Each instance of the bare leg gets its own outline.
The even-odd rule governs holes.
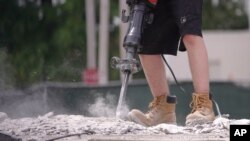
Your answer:
[[[139,55],[144,71],[146,78],[151,90],[153,96],[155,97],[163,95],[167,95],[169,94],[169,90],[166,74],[164,63],[162,58],[161,55]]]
[[[141,111],[136,109],[131,110],[128,115],[128,119],[142,125],[147,126],[154,126],[163,123],[172,124],[176,124],[176,116],[175,112],[176,102],[176,98],[169,95],[169,89],[167,81],[165,68],[163,59],[162,59],[161,55],[140,55],[140,59],[145,73],[146,78],[151,90],[151,92],[154,98],[153,99],[150,103],[149,106],[149,110],[146,114]]]
[[[193,35],[186,35],[183,39],[185,45],[187,49],[189,59],[189,63],[191,71],[195,93],[209,93],[210,90],[209,85],[209,74],[208,61],[208,57],[204,41],[201,37]],[[166,77],[166,73],[163,60],[162,61],[161,55],[140,55],[140,59],[149,85],[153,96],[157,96],[161,95],[165,93],[169,94],[169,89]]]
[[[208,61],[208,57],[205,45],[203,38],[198,36],[192,35],[186,35],[183,39],[185,45],[188,53],[189,63],[191,71],[193,81],[194,89],[195,93],[199,93],[208,94],[210,90],[209,85],[209,72]]]
[[[192,75],[194,90],[195,91],[192,96],[193,99],[191,103],[192,107],[192,111],[191,112],[186,118],[186,125],[192,125],[201,124],[213,121],[215,117],[213,110],[213,106],[212,101],[208,95],[210,90],[209,85],[209,72],[208,61],[208,57],[204,41],[202,37],[191,35],[187,35],[183,38],[184,44],[185,44],[187,49],[190,67]]]

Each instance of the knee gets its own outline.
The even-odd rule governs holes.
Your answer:
[[[187,50],[191,48],[193,48],[199,45],[202,40],[203,40],[202,37],[195,35],[186,35],[183,37],[183,41],[185,45]]]

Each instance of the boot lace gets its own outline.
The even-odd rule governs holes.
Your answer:
[[[151,110],[155,108],[156,106],[160,105],[161,102],[159,98],[157,98],[153,100],[149,105],[149,109]]]
[[[189,106],[191,107],[189,108],[193,108],[192,109],[191,113],[196,112],[194,111],[200,110],[204,107],[209,107],[209,100],[207,100],[207,97],[194,95],[193,94],[192,101]]]
[[[161,99],[159,98],[154,99],[151,103],[150,103],[148,107],[149,109],[150,110],[146,113],[148,114],[154,111],[157,112],[157,108],[155,108],[159,105],[161,105]]]

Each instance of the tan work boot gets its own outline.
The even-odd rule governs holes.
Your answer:
[[[145,114],[140,111],[136,109],[133,109],[133,110],[129,112],[128,117],[130,120],[139,124],[146,126],[154,126],[161,123],[176,124],[176,116],[175,112],[176,98],[175,96],[168,96],[166,102],[166,96],[164,95],[156,97],[155,97],[153,101],[149,104],[149,108],[150,110]]]
[[[190,104],[191,109],[192,107],[192,111],[188,116],[187,114],[186,121],[186,125],[191,125],[202,124],[212,122],[215,118],[215,116],[213,110],[213,106],[212,101],[210,97],[212,95],[208,94],[198,94],[194,93],[192,97],[193,98],[191,103]]]

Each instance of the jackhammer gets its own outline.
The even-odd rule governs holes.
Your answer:
[[[153,15],[148,11],[155,5],[147,0],[126,0],[126,3],[129,7],[130,11],[128,16],[126,16],[126,10],[122,10],[122,21],[125,23],[129,22],[129,26],[123,42],[123,46],[126,52],[125,58],[121,59],[117,57],[112,57],[111,62],[111,67],[120,70],[124,75],[124,80],[121,87],[119,99],[116,111],[116,117],[120,118],[124,118],[125,117],[124,112],[125,100],[127,89],[129,79],[131,74],[138,73],[141,69],[140,62],[136,59],[137,51],[141,46],[141,36],[145,25],[148,24],[152,23],[153,19]]]

